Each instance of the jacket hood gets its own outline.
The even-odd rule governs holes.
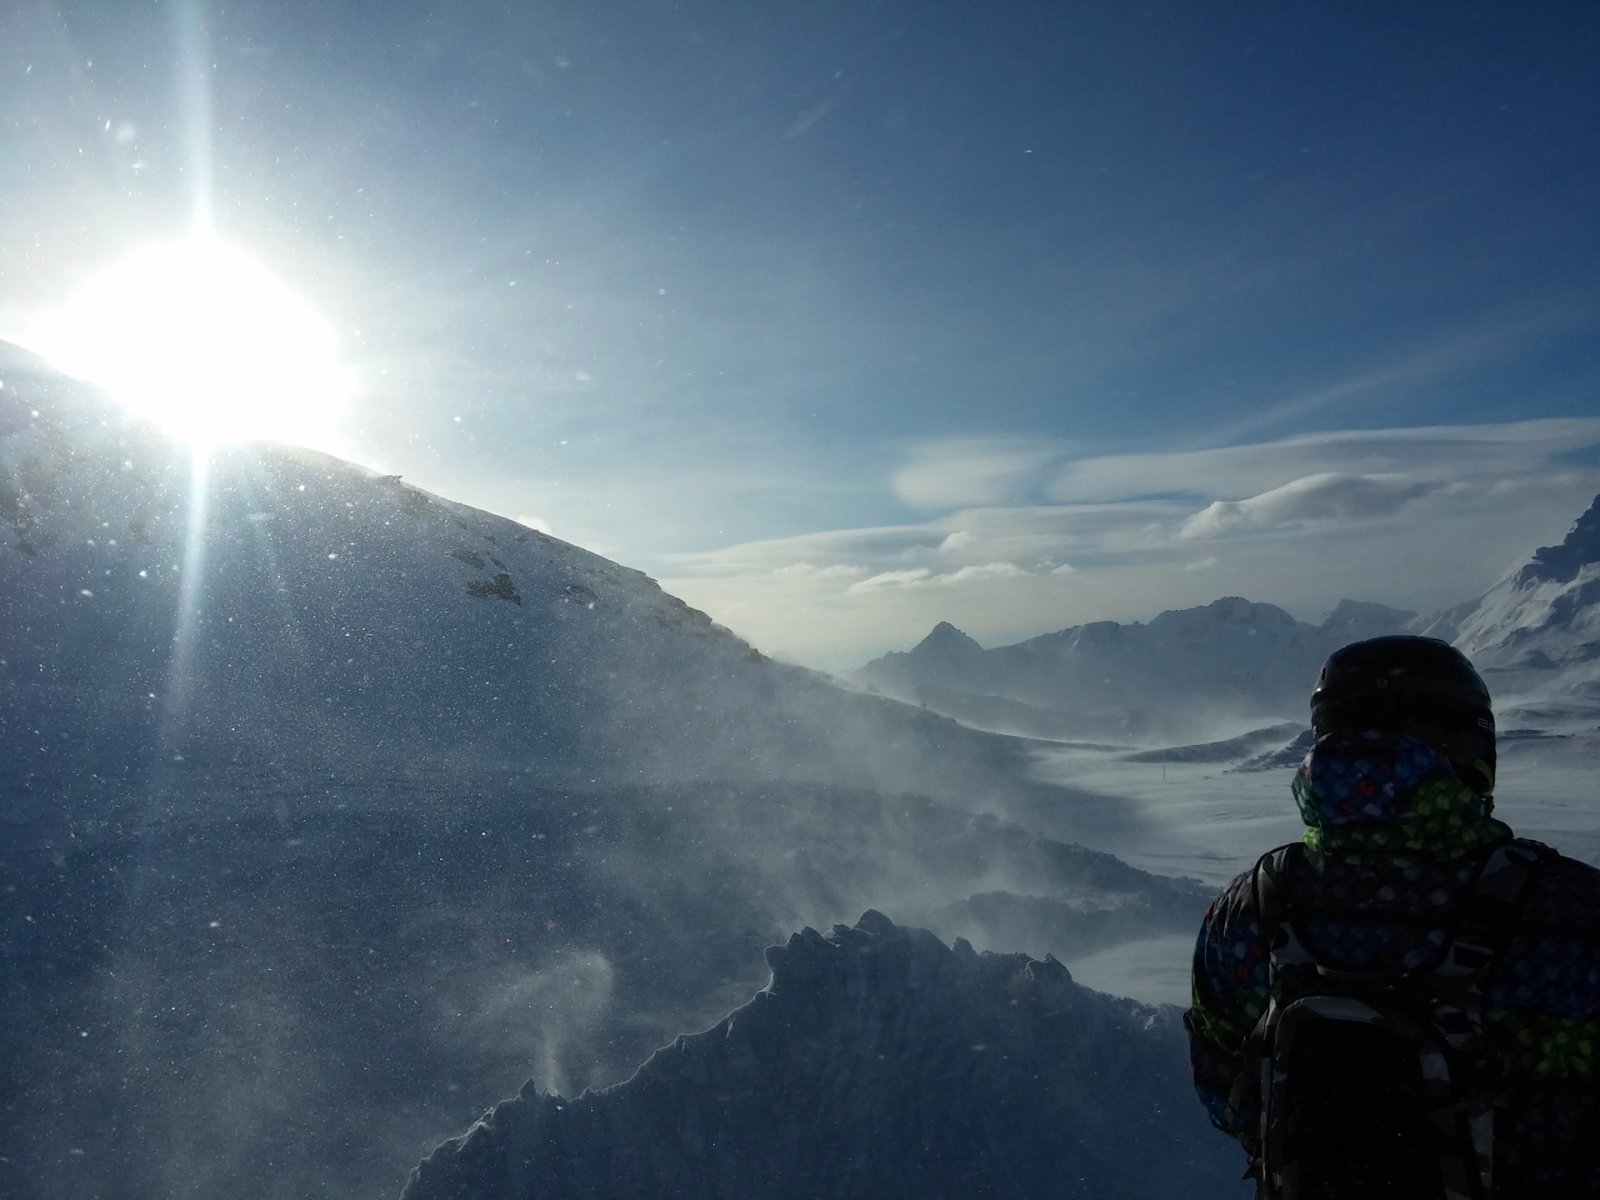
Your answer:
[[[1493,800],[1474,791],[1457,777],[1447,760],[1428,743],[1408,735],[1379,731],[1353,733],[1340,731],[1324,736],[1306,757],[1292,783],[1293,794],[1307,830],[1304,841],[1312,850],[1339,851],[1370,850],[1448,859],[1512,836],[1510,828],[1490,815]]]

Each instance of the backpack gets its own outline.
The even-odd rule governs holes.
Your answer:
[[[1261,1106],[1260,1197],[1281,1200],[1490,1200],[1495,1186],[1495,1115],[1502,1098],[1483,1027],[1486,986],[1518,922],[1525,889],[1548,850],[1518,839],[1488,853],[1454,911],[1455,926],[1442,946],[1419,969],[1347,969],[1319,960],[1307,950],[1288,900],[1290,878],[1306,857],[1304,845],[1294,844],[1270,852],[1257,863],[1253,880],[1261,933],[1269,955],[1270,999],[1248,1042],[1258,1068]]]

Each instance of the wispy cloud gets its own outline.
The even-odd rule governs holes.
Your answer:
[[[1600,469],[1574,464],[1574,453],[1600,444],[1600,419],[1573,418],[1492,425],[1348,431],[1237,446],[1067,460],[1063,444],[1024,449],[1008,442],[942,442],[913,454],[912,466],[928,473],[924,499],[1029,494],[1028,480],[1049,477],[1056,503],[985,503],[939,509],[920,522],[827,530],[664,557],[659,572],[666,586],[770,651],[825,666],[853,665],[887,648],[912,644],[937,620],[950,619],[989,645],[1098,619],[1136,620],[1231,593],[1280,604],[1314,618],[1344,596],[1426,611],[1471,598],[1543,543],[1555,542],[1600,489]],[[959,483],[940,489],[930,475],[934,461],[952,468]],[[1306,554],[1308,531],[1315,531],[1317,553]]]
[[[997,562],[974,566],[967,566],[949,573],[936,573],[927,568],[885,572],[860,581],[851,585],[850,592],[855,593],[893,588],[928,587],[951,587],[998,580],[1013,580],[1033,573],[1013,563]]]
[[[968,439],[932,442],[916,446],[911,450],[911,461],[892,473],[893,492],[905,503],[917,509],[936,510],[1027,502],[1043,480],[1047,469],[1065,454],[1065,446],[1045,440],[999,439]]]
[[[1097,457],[1064,463],[1049,483],[1048,496],[1058,502],[1103,501],[1157,495],[1242,500],[1314,475],[1333,473],[1427,479],[1496,479],[1543,472],[1551,461],[1571,451],[1600,443],[1600,418],[1561,418],[1500,424],[1334,431],[1275,440],[1207,448]]]
[[[1212,435],[1219,442],[1236,443],[1253,434],[1291,424],[1305,424],[1309,417],[1337,405],[1369,397],[1402,394],[1409,389],[1447,383],[1449,379],[1555,336],[1568,333],[1592,319],[1592,304],[1587,299],[1578,303],[1555,303],[1532,312],[1486,318],[1468,328],[1455,330],[1451,336],[1333,382],[1288,397]]]
[[[904,570],[884,572],[851,585],[849,591],[854,594],[889,588],[907,587],[925,583],[933,576],[929,568],[913,568]]]
[[[841,563],[821,566],[806,562],[797,562],[773,570],[773,575],[801,577],[820,580],[841,579],[856,579],[868,573],[867,569],[858,565]]]
[[[1324,473],[1306,477],[1241,501],[1215,501],[1183,524],[1178,535],[1183,538],[1207,538],[1245,527],[1278,526],[1293,522],[1370,519],[1395,513],[1414,500],[1437,492],[1446,486],[1442,481],[1415,481],[1387,476]]]
[[[1166,501],[1140,501],[1098,505],[967,508],[917,524],[824,530],[782,538],[742,543],[712,550],[663,556],[674,578],[776,573],[817,575],[846,563],[866,576],[926,566],[930,573],[948,574],[963,567],[1008,562],[1036,572],[1097,561],[1103,556],[1136,554],[1170,538],[1180,523],[1193,512],[1193,505]]]
[[[784,131],[784,137],[791,139],[803,135],[832,112],[836,105],[836,100],[828,99],[820,102],[799,114]]]

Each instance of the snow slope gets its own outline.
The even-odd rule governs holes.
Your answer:
[[[277,447],[227,448],[200,467],[187,452],[56,377],[16,377],[0,396],[0,587],[13,616],[0,630],[0,724],[21,780],[115,779],[152,787],[181,764],[221,770],[236,759],[271,770],[425,759],[538,767],[542,776],[576,780],[784,779],[859,784],[991,806],[1023,757],[1020,747],[878,698],[842,692],[820,676],[772,661],[636,572],[540,533],[323,455]]]
[[[1599,496],[1559,545],[1538,548],[1527,563],[1507,575],[1477,599],[1436,617],[1423,627],[1426,632],[1452,640],[1483,668],[1500,676],[1494,681],[1526,706],[1528,693],[1576,700],[1579,713],[1592,714],[1600,699],[1600,500]]]
[[[803,925],[827,925],[873,907],[990,948],[1093,957],[1133,939],[1183,936],[1205,899],[1196,883],[1156,877],[1006,819],[1014,811],[1054,811],[1062,831],[1094,798],[1031,776],[1032,748],[769,660],[632,571],[539,533],[325,456],[277,447],[229,448],[203,463],[83,388],[12,357],[0,379],[0,725],[12,767],[0,780],[0,999],[0,1109],[7,1113],[0,1190],[5,1196],[334,1196],[394,1192],[415,1157],[531,1076],[552,1089],[614,1083],[680,1030],[707,1026],[763,984],[761,949]]]

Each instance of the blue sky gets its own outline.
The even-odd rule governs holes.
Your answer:
[[[659,3],[48,4],[27,0],[0,20],[0,333],[16,336],[96,268],[151,239],[182,235],[204,202],[219,233],[261,257],[332,324],[361,384],[341,443],[351,457],[636,565],[770,652],[833,668],[909,644],[944,618],[991,645],[1093,619],[1135,619],[1231,593],[1279,603],[1310,619],[1344,595],[1425,609],[1469,598],[1539,543],[1558,539],[1600,486],[1600,8],[1585,4]]]

